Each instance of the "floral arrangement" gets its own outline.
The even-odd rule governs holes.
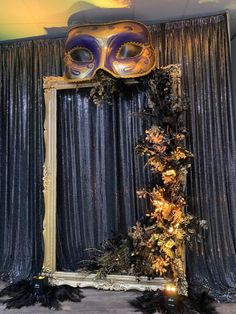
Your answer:
[[[191,166],[192,153],[186,147],[186,138],[188,134],[184,124],[184,113],[188,106],[186,99],[181,91],[181,74],[179,66],[173,65],[164,68],[158,69],[136,81],[145,91],[148,95],[148,103],[143,111],[139,115],[149,121],[149,127],[136,147],[137,153],[146,157],[147,163],[154,175],[155,182],[152,188],[137,191],[138,198],[149,198],[151,209],[142,220],[137,222],[129,231],[126,237],[106,241],[104,250],[97,259],[99,267],[99,275],[103,276],[109,273],[116,272],[131,274],[138,276],[145,275],[149,277],[162,276],[172,281],[178,288],[179,294],[186,295],[187,291],[187,284],[185,275],[184,244],[191,244],[193,236],[197,234],[200,227],[206,227],[206,222],[196,218],[186,212],[186,198],[184,192],[188,170]],[[91,91],[91,96],[95,103],[99,104],[103,101],[110,103],[114,94],[120,90],[124,90],[124,80],[101,79]]]

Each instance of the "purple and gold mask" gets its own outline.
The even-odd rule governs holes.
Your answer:
[[[119,78],[134,78],[148,74],[156,66],[156,59],[155,52],[152,46],[149,32],[146,26],[140,23],[132,21],[123,21],[102,25],[90,25],[74,27],[69,31],[66,43],[65,62],[65,77],[72,81],[79,81],[92,79],[98,69],[102,69]]]

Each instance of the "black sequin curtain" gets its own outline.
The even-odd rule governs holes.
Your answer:
[[[236,217],[234,210],[236,204],[235,191],[236,164],[235,159],[235,124],[231,96],[229,46],[226,15],[215,16],[161,24],[150,27],[159,57],[159,65],[178,63],[183,66],[183,86],[191,102],[191,106],[187,121],[191,131],[190,146],[195,156],[188,185],[189,209],[194,214],[208,221],[209,230],[205,235],[202,244],[195,243],[193,250],[188,253],[187,265],[190,280],[197,284],[203,284],[214,290],[214,294],[225,300],[235,300],[236,271],[235,233]],[[0,271],[14,279],[27,276],[40,269],[42,261],[42,231],[43,201],[42,194],[43,130],[42,76],[62,75],[62,67],[64,40],[41,40],[26,42],[0,45],[0,133],[0,156],[1,160],[0,177],[1,194],[0,215]],[[117,124],[125,111],[117,112],[115,117],[114,109],[96,108],[88,106],[87,94],[61,95],[59,116],[64,114],[66,98],[71,98],[72,103],[67,99],[71,112],[63,122],[69,123],[74,118],[78,122],[82,117],[80,106],[88,107],[96,120],[87,121],[93,129],[96,141],[92,142],[91,133],[88,137],[90,148],[94,146],[99,147],[101,141],[121,138],[118,130],[110,129],[110,133],[106,134],[100,130],[102,118],[112,117]],[[96,241],[90,244],[96,244],[113,229],[120,227],[112,219],[118,216],[117,209],[111,212],[97,212],[96,217],[92,217],[92,212],[89,208],[84,217],[74,216],[76,226],[88,218],[92,220],[90,234]],[[80,162],[82,167],[89,164],[91,173],[96,169],[100,175],[103,189],[112,189],[106,185],[105,176],[114,177],[111,168],[106,169],[98,162],[106,160],[109,167],[114,161],[114,155],[108,155],[108,148],[110,144],[106,144],[106,149],[99,151],[99,156],[86,160],[86,150],[83,154],[84,161],[79,161],[77,156],[72,160],[77,167]],[[71,264],[66,257],[62,258],[60,268],[73,268],[78,257],[71,248]],[[104,220],[107,227],[100,238],[96,236],[96,224]],[[136,211],[124,222],[125,227],[141,213],[137,206]],[[101,194],[101,186],[97,189],[98,177],[94,177],[90,188]],[[115,188],[113,184],[113,192],[103,204],[109,206],[115,196]],[[77,145],[81,145],[81,134],[77,131],[68,135],[76,137]],[[69,198],[73,209],[75,200],[82,202],[81,196],[77,195]],[[69,243],[74,236],[65,234],[64,244]],[[72,187],[78,183],[76,179],[70,181]],[[128,149],[121,146],[129,159]],[[94,197],[90,202],[99,207]],[[128,213],[120,215],[120,223]],[[126,124],[128,120],[125,116],[121,121]],[[127,198],[123,197],[123,205],[127,203]],[[137,201],[133,199],[128,201],[132,204]],[[61,159],[62,166],[67,161]],[[123,102],[115,105],[122,107]],[[129,108],[136,109],[131,103]],[[137,93],[136,97],[145,97]],[[132,124],[127,124],[129,128],[133,128]],[[71,147],[73,156],[75,147]],[[62,218],[69,214],[64,212]],[[118,145],[111,150],[119,149]]]
[[[90,251],[85,249],[100,248],[103,241],[118,233],[127,234],[127,230],[146,212],[146,202],[137,199],[136,190],[145,186],[151,179],[144,159],[135,154],[134,148],[145,128],[145,122],[134,114],[142,110],[145,103],[145,94],[137,91],[138,89],[129,87],[129,95],[121,95],[118,99],[114,99],[113,105],[105,104],[98,107],[89,100],[89,90],[58,92],[58,137],[57,192],[57,270],[73,270],[82,265],[77,262],[88,259]]]
[[[62,75],[62,57],[64,40],[45,41],[41,40],[0,45],[0,272],[5,279],[14,280],[25,278],[41,270],[43,255],[42,226],[44,207],[42,188],[42,181],[44,154],[43,125],[44,119],[42,76]]]

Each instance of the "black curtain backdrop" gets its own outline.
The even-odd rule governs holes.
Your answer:
[[[138,89],[129,87],[129,94],[120,95],[118,99],[114,99],[113,105],[105,104],[98,107],[89,100],[89,90],[68,91],[58,92],[57,102],[58,106],[57,142],[58,156],[57,172],[58,176],[57,181],[57,270],[74,270],[82,266],[81,262],[91,256],[91,250],[85,250],[91,248],[100,248],[103,241],[118,233],[127,234],[128,228],[134,225],[136,221],[144,215],[148,204],[145,200],[138,200],[136,196],[136,190],[142,188],[151,181],[151,176],[145,164],[145,160],[137,155],[134,150],[135,145],[147,127],[146,123],[134,114],[142,110],[145,103],[145,94],[138,91]]]
[[[44,212],[44,206],[42,190],[42,169],[44,158],[43,124],[44,118],[42,76],[61,75],[63,66],[62,62],[63,46],[64,40],[42,41],[29,41],[4,45],[0,45],[0,271],[5,279],[14,280],[27,277],[41,270],[43,255],[42,225]]]
[[[210,17],[194,19],[151,26],[153,41],[158,53],[160,66],[179,63],[183,68],[183,86],[191,102],[191,106],[187,119],[191,134],[189,145],[195,156],[188,184],[189,210],[194,214],[208,221],[209,228],[201,244],[195,243],[193,250],[189,252],[187,257],[188,275],[192,282],[210,287],[221,300],[236,300],[236,262],[235,237],[236,215],[234,211],[236,203],[236,179],[235,125],[231,95],[229,45],[226,14]],[[65,208],[59,211],[59,228],[65,228],[63,242],[58,240],[59,268],[73,269],[78,258],[78,248],[97,244],[113,230],[125,230],[145,209],[132,194],[136,188],[149,178],[147,170],[142,170],[142,161],[136,157],[132,148],[143,127],[142,123],[131,114],[145,104],[145,96],[139,92],[131,94],[124,102],[120,97],[112,107],[102,106],[98,108],[88,102],[87,91],[79,93],[62,93],[58,95],[59,104],[58,127],[60,132],[61,150],[65,143],[70,151],[70,160],[64,159],[63,154],[59,154],[59,165],[63,166],[59,176],[63,176],[64,166],[68,162],[68,170],[81,172],[79,178],[75,176],[69,178],[69,185],[73,192],[66,200],[62,195],[57,196],[59,202],[70,205],[70,212]],[[42,76],[63,75],[63,63],[64,39],[27,41],[0,45],[0,228],[0,271],[7,279],[14,280],[28,277],[41,270],[43,255],[42,226],[44,210],[42,190],[42,169],[44,157],[43,130],[44,109],[43,100]],[[86,191],[93,190],[93,197],[83,194],[82,185],[86,178]],[[76,228],[69,228],[66,221],[68,215]],[[78,146],[84,148],[80,157],[75,153]],[[76,207],[77,202],[86,209],[81,213]],[[64,142],[68,138],[74,139],[74,144]],[[104,230],[97,229],[97,225],[103,223]],[[82,131],[77,123],[84,122]],[[109,127],[109,131],[105,128],[104,121]],[[83,223],[90,219],[89,225]],[[119,171],[118,179],[114,174]]]

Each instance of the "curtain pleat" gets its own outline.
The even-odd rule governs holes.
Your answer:
[[[187,257],[188,275],[191,282],[207,286],[222,300],[236,300],[236,274],[235,270],[236,260],[235,244],[236,206],[236,185],[235,116],[231,95],[229,44],[226,14],[203,18],[199,18],[150,26],[154,45],[157,51],[159,66],[178,63],[182,65],[183,73],[183,88],[190,100],[190,107],[186,120],[191,133],[189,140],[189,145],[194,154],[193,166],[189,176],[187,190],[189,201],[189,210],[195,215],[208,221],[208,231],[203,234],[202,243],[195,242]],[[137,91],[133,91],[128,98],[119,97],[112,106],[104,105],[96,108],[88,99],[88,91],[84,90],[77,92],[58,92],[58,184],[57,215],[58,225],[57,246],[58,268],[74,270],[79,260],[85,258],[84,249],[93,246],[99,246],[102,240],[111,235],[112,231],[126,231],[128,227],[146,211],[146,205],[135,198],[135,190],[151,179],[148,172],[143,166],[144,161],[134,153],[133,147],[139,135],[143,132],[144,125],[132,114],[146,105],[145,95]],[[42,227],[44,208],[42,190],[42,169],[44,157],[43,127],[44,113],[42,80],[43,76],[57,76],[63,74],[63,61],[64,39],[29,41],[0,45],[0,239],[0,272],[12,280],[28,277],[41,269],[43,254]]]

